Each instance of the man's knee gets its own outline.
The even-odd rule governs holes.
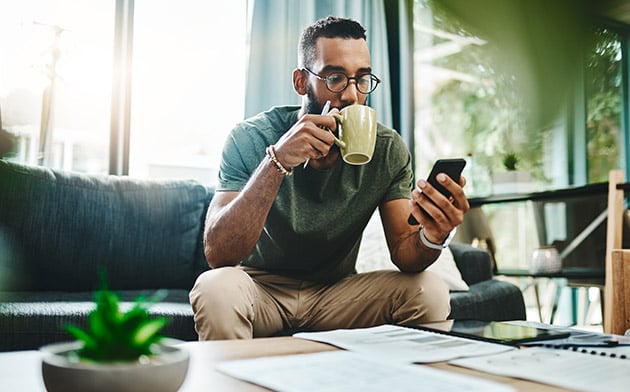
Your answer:
[[[404,284],[406,289],[407,299],[405,306],[408,309],[415,309],[414,315],[407,314],[406,318],[413,318],[421,322],[441,321],[446,319],[450,313],[450,296],[448,287],[440,277],[428,271],[417,274],[410,274]]]
[[[253,309],[255,297],[255,285],[249,276],[239,268],[229,267],[225,267],[204,272],[197,279],[189,294],[189,298],[194,312],[195,326],[201,340],[220,339],[246,338],[251,337],[251,321],[253,317]]]
[[[205,272],[199,275],[190,293],[191,302],[200,300],[211,301],[224,298],[229,299],[232,295],[242,293],[251,290],[254,286],[253,282],[249,276],[245,272],[238,268],[232,267],[222,267],[224,268],[213,269]]]
[[[450,313],[450,292],[448,286],[440,277],[433,273],[426,270],[422,275],[424,275],[421,283],[422,287],[427,293],[423,296],[426,304],[427,302],[431,312],[428,317],[433,320],[445,320]]]

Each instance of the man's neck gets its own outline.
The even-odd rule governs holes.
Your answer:
[[[298,119],[302,118],[306,113],[307,115],[307,110],[305,105],[303,104],[300,109],[298,113]]]

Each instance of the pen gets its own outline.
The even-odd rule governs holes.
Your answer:
[[[330,108],[330,102],[328,99],[325,104],[321,113],[321,115],[326,115],[328,112]],[[310,161],[310,156],[305,162],[303,168],[305,169]]]

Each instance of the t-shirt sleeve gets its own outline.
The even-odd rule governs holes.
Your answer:
[[[235,129],[226,140],[223,150],[218,175],[219,183],[216,191],[241,191],[245,186],[250,177],[252,172],[242,154],[246,145],[251,144],[251,141],[246,138],[241,130]]]
[[[217,191],[241,191],[264,159],[267,146],[275,143],[295,120],[295,116],[300,107],[275,107],[264,113],[259,114],[236,125],[227,138],[224,145],[219,168]]]

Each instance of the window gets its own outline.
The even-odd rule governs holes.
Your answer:
[[[532,179],[527,190],[536,191],[608,181],[608,170],[624,166],[625,154],[623,85],[628,83],[622,72],[623,43],[627,38],[627,31],[600,25],[583,42],[580,71],[567,89],[566,108],[560,100],[557,119],[547,126],[537,128],[528,121],[528,113],[519,84],[520,75],[506,73],[498,60],[502,55],[492,43],[475,36],[451,14],[440,8],[438,2],[416,0],[414,4],[415,76],[415,151],[417,177],[425,176],[435,160],[444,157],[465,157],[469,161],[464,174],[469,181],[465,189],[469,197],[486,196],[497,192],[492,173],[504,172],[503,157],[508,153],[515,153],[518,158],[518,168],[529,172]],[[555,226],[547,227],[546,238],[542,238],[535,225],[536,217],[530,206],[492,204],[484,207],[502,268],[527,268],[534,247],[567,239],[567,228],[561,223],[570,218],[571,210],[559,206],[546,206],[555,217]],[[546,53],[552,57],[557,51],[557,44]]]
[[[544,93],[554,93],[559,99],[552,104],[560,107],[555,122],[538,127],[528,121],[530,111],[522,97],[528,92],[522,83],[530,75],[505,72],[501,60],[505,55],[491,42],[486,42],[471,34],[455,17],[432,2],[419,0],[414,3],[416,106],[415,152],[418,174],[426,173],[432,162],[441,157],[462,156],[469,160],[466,176],[470,181],[467,192],[471,197],[493,194],[493,173],[505,171],[502,159],[509,152],[518,156],[518,168],[528,171],[532,177],[531,190],[540,190],[607,181],[608,170],[624,166],[625,155],[622,122],[623,107],[622,40],[624,32],[608,27],[597,27],[584,43],[583,67],[566,90],[575,97],[569,108],[564,96],[548,88]],[[553,57],[549,60],[530,61],[535,68],[552,61],[561,62],[566,53],[554,57],[566,37],[561,36],[549,48],[525,54]],[[519,65],[528,59],[513,62]],[[546,77],[546,81],[553,83],[553,78]]]
[[[17,138],[17,146],[12,158],[19,161],[87,172],[106,173],[108,168],[109,122],[111,83],[114,2],[87,2],[79,0],[25,0],[4,5],[0,14],[0,51],[3,55],[0,70],[0,107],[2,114],[3,127]]]
[[[416,112],[415,146],[416,168],[419,177],[428,171],[435,159],[445,157],[465,157],[468,161],[464,174],[468,180],[467,191],[468,196],[483,196],[493,193],[492,173],[505,171],[503,159],[507,154],[515,154],[518,158],[517,168],[529,171],[540,185],[548,183],[543,166],[543,150],[541,146],[550,133],[549,129],[534,132],[527,124],[527,114],[517,88],[517,80],[515,76],[502,71],[497,60],[500,56],[496,47],[468,32],[452,15],[437,7],[429,7],[430,2],[416,0],[414,13],[415,49],[415,84]]]
[[[195,178],[204,183],[215,183],[224,138],[235,124],[243,119],[244,103],[246,50],[246,0],[219,2],[196,1],[144,0],[135,2],[133,74],[131,119],[130,175],[148,177],[178,177]]]
[[[169,177],[194,178],[206,184],[214,184],[224,138],[233,126],[243,118],[247,40],[247,0],[238,0],[219,3],[200,0],[169,1],[165,0],[136,0],[125,5],[133,8],[133,30],[126,38],[133,46],[130,69],[122,70],[131,74],[130,133],[129,174],[138,177]],[[104,173],[109,172],[112,93],[112,71],[119,61],[114,58],[114,29],[116,22],[116,1],[87,2],[79,0],[24,0],[4,7],[0,15],[0,49],[3,54],[3,65],[0,69],[0,106],[4,128],[17,137],[17,148],[10,158],[18,161],[83,172]]]
[[[620,34],[603,27],[595,30],[587,52],[585,85],[586,101],[586,127],[588,178],[588,183],[608,182],[608,174],[611,169],[623,167],[623,142],[621,125],[622,107],[622,55]]]

